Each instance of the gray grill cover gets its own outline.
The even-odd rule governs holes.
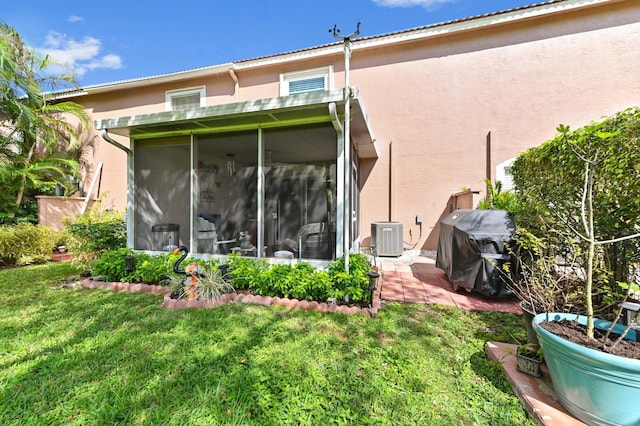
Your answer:
[[[506,244],[514,239],[516,227],[511,217],[505,210],[456,210],[441,221],[437,254],[436,266],[444,271],[448,278],[455,286],[475,291],[488,296],[506,296],[510,294],[498,268],[510,259]]]

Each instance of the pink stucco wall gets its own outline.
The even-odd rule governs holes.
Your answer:
[[[51,227],[57,230],[61,230],[64,228],[63,219],[66,218],[74,219],[75,215],[82,213],[82,210],[86,201],[85,197],[71,197],[49,196],[37,196],[38,208],[38,220],[40,224]],[[86,205],[89,210],[95,203],[95,199],[90,199]]]
[[[464,188],[481,191],[474,203],[482,197],[488,169],[494,179],[496,165],[554,136],[557,125],[561,123],[576,127],[637,104],[640,94],[640,3],[632,1],[612,1],[579,10],[516,21],[444,35],[367,48],[367,42],[355,42],[351,63],[351,84],[359,87],[380,152],[379,159],[361,161],[361,239],[366,246],[371,222],[389,220],[403,222],[406,241],[419,235],[415,215],[424,215],[423,234],[416,248],[433,250],[437,241],[433,234],[438,220],[447,208],[450,196]],[[95,120],[164,111],[164,91],[206,85],[207,105],[212,105],[279,96],[279,73],[333,65],[335,70],[335,87],[342,87],[344,80],[343,57],[339,52],[312,58],[237,69],[238,89],[229,73],[131,90],[84,96],[76,99],[90,110]],[[106,201],[113,208],[124,208],[126,201],[126,158],[125,153],[102,141],[94,159],[104,163],[102,191],[109,191]],[[487,139],[491,141],[490,162],[487,166]],[[111,135],[126,146],[130,143],[127,138]]]
[[[496,165],[554,136],[557,125],[563,123],[576,127],[637,104],[640,97],[640,75],[636,72],[640,64],[640,10],[637,3],[628,2],[591,9],[584,12],[490,29],[477,30],[455,36],[382,49],[363,55],[354,54],[352,81],[360,87],[382,154],[363,183],[362,202],[362,224],[388,217],[387,204],[379,197],[391,193],[391,219],[404,223],[405,234],[411,226],[416,233],[415,214],[424,214],[427,236],[439,217],[449,196],[464,187],[484,191],[482,180],[486,175],[486,156],[487,134],[491,135],[491,171],[494,179]],[[431,249],[435,247],[432,242],[422,248]]]

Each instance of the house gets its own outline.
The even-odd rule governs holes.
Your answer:
[[[559,123],[575,127],[638,104],[640,94],[640,2],[632,0],[553,0],[513,9],[377,36],[356,38],[350,43],[349,90],[345,90],[345,45],[340,41],[297,51],[144,78],[90,86],[57,95],[83,104],[95,119],[95,131],[104,139],[95,155],[95,164],[102,163],[101,189],[110,208],[127,209],[129,247],[157,251],[179,242],[199,253],[239,252],[270,258],[286,252],[306,258],[329,259],[371,244],[372,224],[398,223],[392,237],[403,249],[435,250],[438,220],[463,201],[472,207],[484,193],[484,177],[509,184],[509,166],[519,153],[552,138]]]

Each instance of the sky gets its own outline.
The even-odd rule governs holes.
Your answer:
[[[78,84],[88,86],[157,75],[281,53],[337,42],[331,31],[336,25],[343,36],[356,31],[357,22],[361,22],[359,37],[375,36],[408,29],[537,3],[542,0],[207,0],[160,1],[156,0],[117,0],[101,1],[79,0],[14,0],[4,2],[0,11],[0,19],[17,31],[28,45],[40,53],[49,55],[75,73]]]

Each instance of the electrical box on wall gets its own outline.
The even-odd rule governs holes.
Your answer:
[[[371,244],[376,246],[376,252],[378,256],[400,256],[403,252],[403,225],[398,222],[375,222],[371,224]]]
[[[423,216],[422,214],[418,214],[416,217],[416,224],[422,224],[423,222]]]

